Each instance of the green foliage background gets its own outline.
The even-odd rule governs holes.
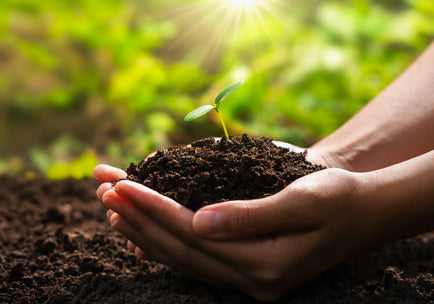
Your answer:
[[[0,172],[33,174],[40,171],[52,178],[81,177],[89,176],[96,162],[107,162],[123,168],[154,150],[172,144],[187,143],[204,136],[222,136],[217,117],[213,115],[191,123],[183,122],[184,115],[199,105],[210,103],[221,89],[235,80],[243,79],[246,83],[221,107],[231,135],[247,133],[254,136],[272,136],[276,139],[306,146],[335,130],[404,70],[434,38],[434,0],[401,0],[303,1],[263,0],[275,13],[257,8],[261,18],[249,17],[245,14],[236,19],[228,6],[217,6],[218,0],[163,0],[159,1],[119,0],[34,1],[28,0],[1,0],[0,8]]]

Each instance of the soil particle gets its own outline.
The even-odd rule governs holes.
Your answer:
[[[238,292],[218,288],[190,279],[175,271],[155,262],[140,261],[126,250],[126,240],[108,225],[104,208],[94,195],[98,184],[92,180],[76,180],[50,181],[42,178],[28,179],[0,175],[0,303],[10,304],[21,303],[152,303],[177,304],[182,303],[205,304],[210,303],[241,304],[258,302]],[[417,237],[411,238],[360,254],[333,268],[314,280],[305,284],[276,302],[280,304],[383,303],[434,303],[434,258],[434,233],[430,233]],[[48,212],[71,203],[72,212],[81,216],[71,216],[71,222],[46,221]],[[36,205],[32,197],[39,198]]]
[[[255,139],[245,134],[241,137],[232,137],[228,140],[224,139],[217,141],[212,137],[197,141],[188,146],[176,146],[157,151],[155,155],[143,160],[137,164],[131,163],[126,171],[129,179],[147,186],[195,211],[205,205],[231,200],[261,198],[277,193],[293,181],[306,175],[325,168],[321,166],[312,164],[306,160],[304,154],[292,152],[285,148],[279,147],[272,142],[272,138],[263,137]]]

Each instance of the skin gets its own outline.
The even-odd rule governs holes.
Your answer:
[[[308,160],[325,165],[329,168],[298,179],[280,192],[267,198],[245,201],[234,201],[207,206],[194,213],[176,202],[134,182],[121,180],[112,188],[111,183],[125,176],[125,171],[105,165],[98,165],[93,174],[101,183],[97,193],[109,210],[107,214],[111,225],[129,239],[127,248],[139,257],[159,261],[177,269],[190,276],[218,286],[237,289],[259,300],[272,301],[304,282],[322,273],[331,267],[360,251],[434,229],[434,86],[434,45],[431,45],[412,66],[337,131],[308,149]],[[292,149],[300,149],[288,144],[280,143]]]

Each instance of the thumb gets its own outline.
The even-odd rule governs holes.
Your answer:
[[[318,227],[314,218],[315,212],[304,195],[298,191],[293,191],[288,187],[277,194],[265,198],[252,200],[234,201],[225,202],[204,207],[198,210],[194,215],[192,225],[194,230],[200,235],[204,237],[219,240],[237,240],[286,231],[304,231],[313,230]]]

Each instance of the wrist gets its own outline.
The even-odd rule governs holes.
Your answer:
[[[370,172],[362,173],[356,173],[360,182],[359,185],[358,196],[366,211],[367,216],[365,226],[367,237],[371,237],[374,246],[380,245],[408,237],[411,237],[434,229],[434,206],[432,198],[434,197],[434,189],[432,186],[434,183],[434,149],[433,151],[407,161],[382,169]]]

